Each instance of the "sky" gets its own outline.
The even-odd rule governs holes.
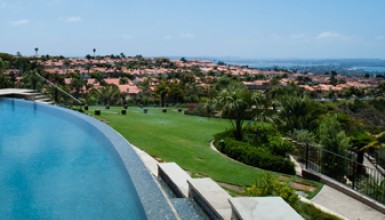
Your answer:
[[[18,50],[24,55],[31,55],[35,53],[34,48],[39,47],[39,54],[74,56],[93,55],[92,49],[96,48],[96,55],[118,54],[123,53],[132,56],[139,54],[146,56],[236,56],[249,59],[313,59],[356,58],[374,58],[385,59],[385,0],[324,0],[320,1],[308,0],[220,0],[109,0],[76,1],[70,0],[0,0],[0,52],[15,54]]]

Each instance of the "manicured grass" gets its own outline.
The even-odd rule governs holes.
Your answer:
[[[87,112],[94,115],[94,109],[101,109],[101,117],[110,122],[110,126],[126,138],[130,143],[147,152],[152,156],[156,156],[167,162],[175,162],[184,169],[189,171],[193,174],[200,174],[209,177],[216,181],[228,183],[243,186],[249,186],[255,184],[255,179],[258,178],[263,170],[240,164],[222,156],[210,148],[209,142],[213,139],[213,135],[224,130],[226,127],[230,128],[231,126],[228,120],[220,119],[212,119],[201,117],[184,115],[169,107],[167,113],[162,113],[160,108],[155,109],[151,107],[148,108],[148,114],[143,114],[143,109],[136,107],[129,107],[127,110],[127,115],[116,114],[123,108],[111,106],[110,111],[101,106],[91,106]],[[321,188],[322,184],[318,183],[313,184],[318,188],[315,193],[307,192],[310,198],[317,193]]]

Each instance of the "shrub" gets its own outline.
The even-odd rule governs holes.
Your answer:
[[[370,100],[369,103],[373,105],[376,109],[380,111],[384,111],[385,109],[385,100],[383,99],[373,99],[375,100]]]
[[[206,102],[207,102],[208,98],[206,97],[201,97],[201,100],[200,98],[201,103]]]
[[[296,206],[297,201],[299,200],[299,196],[295,193],[295,189],[289,187],[287,183],[282,183],[276,178],[269,173],[267,172],[266,177],[263,171],[260,179],[256,180],[256,184],[246,189],[243,194],[244,194],[250,197],[252,196],[255,197],[279,196],[285,200],[291,207]]]
[[[302,201],[298,201],[296,205],[292,207],[306,220],[311,220],[315,219],[320,220],[343,220],[341,219],[328,213],[323,212],[317,208],[313,205],[301,202]]]
[[[311,132],[307,130],[300,130],[294,129],[294,131],[293,132],[289,132],[288,135],[291,139],[296,141],[300,143],[314,143],[315,139],[315,135]]]
[[[349,109],[354,112],[356,113],[357,112],[360,110],[368,108],[367,107],[367,105],[363,102],[357,99],[352,103],[351,101],[348,105]]]
[[[379,181],[369,175],[368,177],[364,177],[360,186],[362,186],[363,187],[359,189],[359,191],[383,203],[385,202],[385,180]]]
[[[88,104],[93,105],[95,105],[98,101],[98,99],[97,98],[92,96],[92,97],[89,98],[88,103]]]
[[[82,98],[78,98],[80,99],[78,100],[84,104],[86,104],[86,102],[87,104],[86,99]]]
[[[247,140],[240,141],[236,141],[232,129],[230,129],[224,132],[216,134],[214,138],[214,142],[218,150],[232,158],[248,165],[283,173],[291,174],[295,174],[295,166],[293,162],[285,160],[285,153],[292,153],[295,149],[294,145],[287,141],[282,140],[277,134],[279,132],[275,132],[270,136],[266,135],[268,140],[264,143],[258,140],[259,135],[254,135],[255,139],[248,142]],[[224,145],[219,141],[224,140]],[[256,127],[253,127],[249,130],[253,130]],[[264,132],[258,131],[262,134]]]

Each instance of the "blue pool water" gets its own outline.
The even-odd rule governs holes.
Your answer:
[[[0,219],[146,219],[144,210],[128,173],[114,148],[108,140],[96,132],[94,127],[82,125],[73,118],[68,118],[65,114],[61,115],[59,110],[51,112],[48,107],[39,112],[39,107],[31,102],[16,102],[9,100],[0,100]]]

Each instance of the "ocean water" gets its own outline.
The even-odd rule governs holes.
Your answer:
[[[328,64],[310,64],[312,63],[307,64],[289,63],[270,63],[268,64],[251,64],[247,66],[250,68],[272,68],[276,67],[279,68],[287,68],[304,67],[323,66],[325,66],[330,65]]]
[[[359,69],[370,72],[385,72],[385,67],[354,67],[355,69]]]
[[[103,142],[102,138],[95,138],[92,132],[76,125],[70,121],[62,119],[58,114],[48,114],[37,110],[16,105],[11,101],[0,101],[0,219],[146,219],[143,208],[128,173],[119,158],[115,155],[109,142]]]

